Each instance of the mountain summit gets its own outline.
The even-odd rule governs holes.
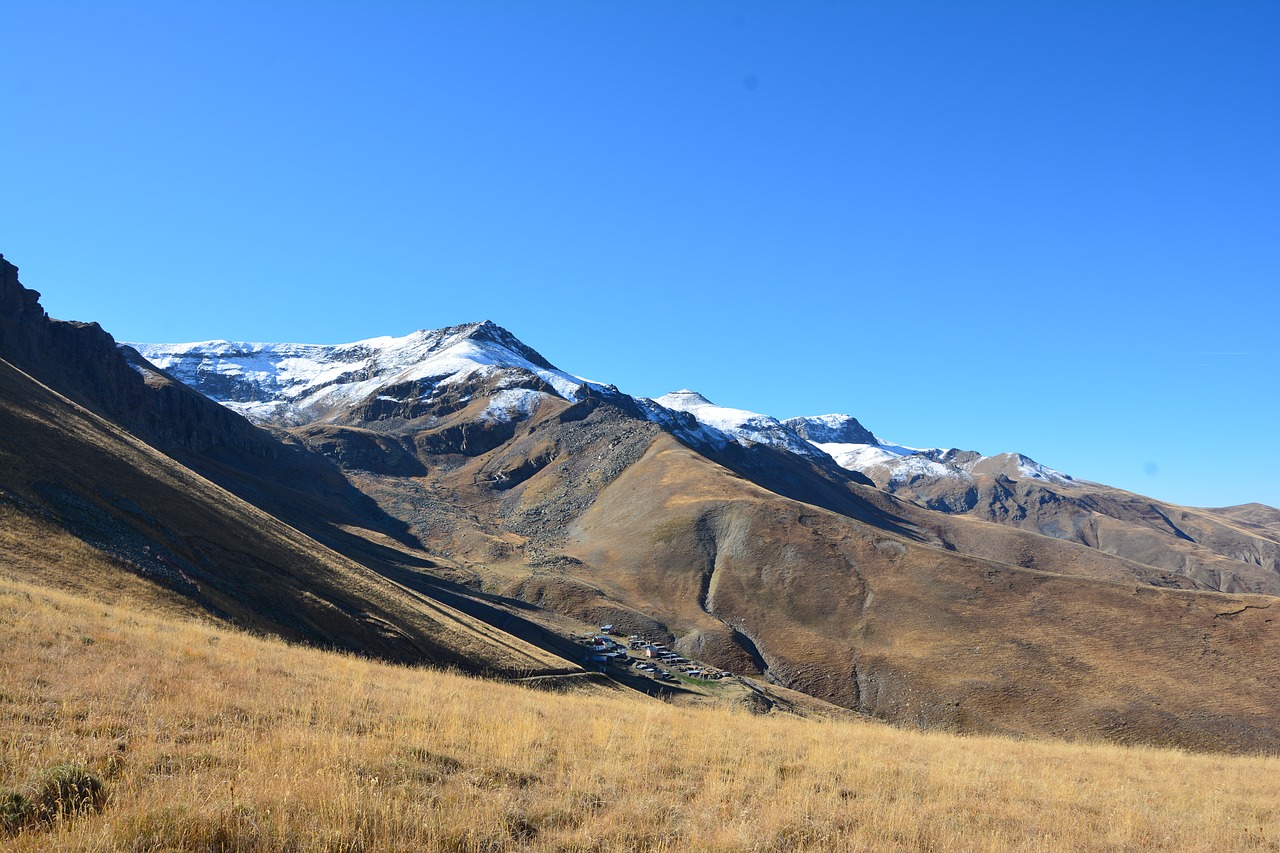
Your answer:
[[[353,406],[378,402],[419,402],[478,375],[491,378],[506,377],[512,387],[536,381],[537,390],[574,400],[585,382],[559,370],[508,331],[489,321],[421,331],[401,337],[381,337],[338,345],[252,343],[215,341],[181,344],[130,344],[149,362],[255,422],[288,425],[333,420]]]

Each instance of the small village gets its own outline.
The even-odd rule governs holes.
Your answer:
[[[662,682],[673,683],[683,680],[707,683],[731,677],[732,673],[685,658],[662,643],[637,635],[626,636],[625,644],[614,637],[621,637],[612,624],[600,625],[598,632],[591,632],[578,640],[584,647],[584,664],[605,674],[610,667],[628,670]]]

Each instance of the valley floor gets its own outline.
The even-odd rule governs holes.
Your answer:
[[[1280,850],[1280,757],[1189,754],[1173,751],[906,732],[870,722],[810,719],[713,707],[682,707],[595,686],[556,693],[316,651],[0,578],[0,816],[0,845],[7,850],[744,850],[1026,850]],[[102,783],[93,807],[74,815],[66,799],[41,811],[51,772]]]

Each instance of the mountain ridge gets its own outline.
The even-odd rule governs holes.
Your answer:
[[[1219,525],[1201,513],[1189,523],[1199,531],[1192,536],[1169,519],[1185,510],[1070,476],[1013,451],[987,456],[954,448],[909,448],[877,437],[853,416],[842,414],[779,419],[747,410],[720,406],[694,390],[684,389],[655,398],[632,397],[611,386],[579,379],[555,367],[506,329],[488,321],[340,345],[255,344],[243,353],[193,344],[137,346],[156,361],[228,405],[257,407],[248,413],[263,423],[297,427],[302,417],[390,434],[455,416],[479,393],[487,405],[454,429],[466,447],[486,449],[506,440],[543,400],[555,397],[573,404],[594,394],[651,422],[724,465],[787,496],[861,516],[866,512],[849,503],[850,484],[872,486],[935,512],[973,517],[1080,544],[1144,564],[1159,573],[1177,572],[1204,588],[1280,594],[1280,550],[1265,526],[1246,528],[1226,514]],[[223,393],[217,379],[275,355],[281,365],[290,364],[301,347],[310,355],[301,388],[291,399],[325,394],[348,401],[346,410],[328,406],[297,407],[285,418],[248,396]],[[947,541],[947,534],[927,517],[913,526],[925,536]],[[396,459],[413,452],[403,444],[387,449]],[[460,346],[475,337],[499,349]],[[346,382],[357,391],[332,391]],[[1168,534],[1180,541],[1171,545],[1160,538]]]
[[[816,450],[857,474],[876,469],[883,474],[875,482],[907,479],[924,473],[936,477],[978,473],[1050,481],[1060,485],[1088,482],[1044,465],[1017,451],[1004,451],[990,455],[954,448],[913,448],[878,437],[853,415],[838,413],[780,419],[747,410],[718,406],[698,392],[685,388],[656,398],[626,397],[655,419],[694,436],[701,429],[733,439],[772,444],[806,456]],[[615,386],[592,382],[560,370],[507,329],[488,320],[437,329],[421,329],[401,337],[378,337],[345,344],[295,344],[214,340],[182,344],[123,344],[137,349],[148,360],[210,396],[257,421],[270,423],[277,419],[269,412],[244,409],[259,402],[248,398],[241,387],[222,392],[210,377],[219,375],[217,369],[184,364],[184,355],[198,351],[205,362],[210,358],[233,364],[240,360],[259,360],[274,351],[285,355],[281,360],[292,360],[291,350],[313,354],[368,350],[392,350],[396,344],[427,338],[450,344],[457,338],[475,338],[493,343],[519,356],[511,362],[493,361],[493,366],[528,369],[519,359],[556,375],[559,383],[550,383],[552,392],[572,402],[589,388],[619,393]],[[457,375],[457,363],[440,365],[455,368],[454,374],[442,372],[425,378],[450,378]],[[360,368],[367,373],[377,372],[372,359]],[[335,384],[357,370],[350,370],[329,379]],[[460,360],[473,359],[477,367],[485,363],[465,354]],[[694,424],[680,414],[692,416]]]
[[[531,364],[559,397],[576,400],[586,387],[607,388],[561,371],[508,330],[487,320],[433,330],[422,329],[401,337],[382,337],[331,345],[225,341],[219,340],[179,344],[127,343],[148,360],[216,400],[258,422],[297,426],[326,416],[307,417],[325,410],[324,389],[362,374],[366,380],[354,384],[357,389],[342,395],[348,403],[354,395],[376,396],[379,388],[415,380],[458,381],[487,363],[498,368],[528,370]],[[844,462],[838,457],[851,448],[893,448],[875,459],[882,465],[887,457],[935,454],[879,440],[852,415],[836,414],[783,420],[750,411],[718,406],[696,391],[684,389],[655,398],[630,397],[631,402],[648,411],[649,418],[685,433],[685,438],[722,444],[727,440],[774,445],[802,456],[824,455],[860,475],[872,464]],[[506,361],[490,353],[464,353],[452,360],[444,356],[461,341],[474,339],[493,343],[518,357]],[[1064,478],[1019,454],[998,454],[1017,457],[1026,476]],[[399,349],[409,358],[390,358],[391,370],[378,362]],[[276,406],[298,405],[283,415]],[[283,384],[276,378],[293,370]],[[680,417],[689,414],[696,424]],[[296,362],[311,362],[305,369]]]

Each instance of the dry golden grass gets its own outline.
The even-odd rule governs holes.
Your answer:
[[[132,608],[190,618],[210,618],[196,603],[128,571],[96,549],[57,526],[22,512],[11,506],[0,504],[0,554],[3,560],[3,573],[13,579],[26,579],[111,604],[126,604]]]
[[[677,707],[599,690],[553,694],[446,673],[374,663],[103,604],[50,589],[0,579],[0,790],[14,790],[60,764],[84,765],[105,782],[105,809],[0,837],[0,846],[14,850],[1036,850],[1280,850],[1280,759],[913,733],[873,724],[752,716],[726,709]]]

